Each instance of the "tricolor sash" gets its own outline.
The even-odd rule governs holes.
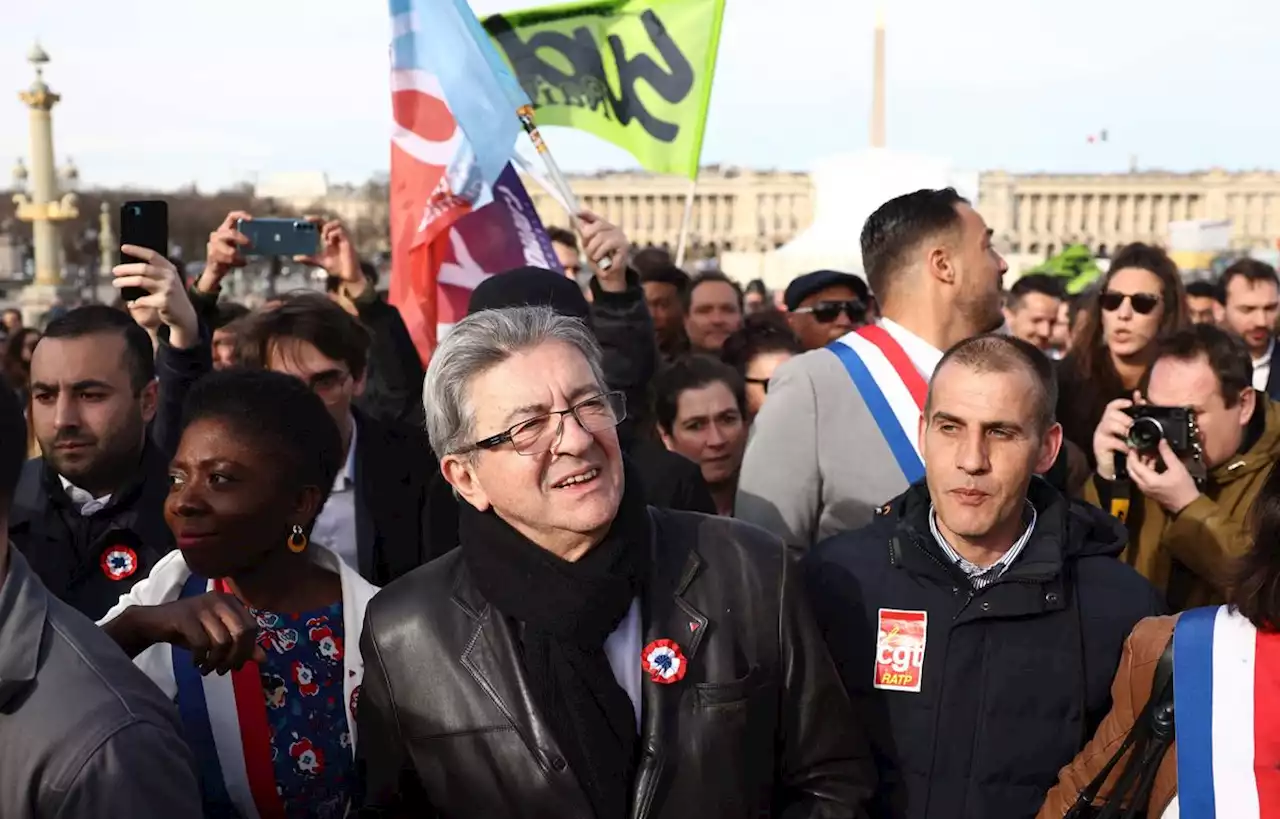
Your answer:
[[[1277,819],[1280,815],[1280,659],[1280,633],[1259,632],[1247,619],[1225,606],[1191,610],[1180,615],[1174,634],[1174,677],[1179,819]]]
[[[251,661],[227,676],[202,676],[188,650],[172,645],[172,656],[178,707],[186,737],[196,759],[206,817],[220,819],[284,819],[284,809],[277,790],[265,700],[257,663]],[[211,582],[193,574],[184,584],[180,598],[195,597],[210,591],[228,591],[224,581]]]
[[[892,453],[908,483],[912,484],[924,477],[924,466],[918,447],[918,427],[927,394],[927,383],[901,346],[885,329],[875,326],[864,326],[827,346],[842,362]]]

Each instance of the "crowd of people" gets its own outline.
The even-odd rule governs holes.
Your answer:
[[[524,267],[486,279],[424,367],[411,336],[337,221],[319,220],[321,249],[300,261],[328,273],[326,292],[288,292],[252,310],[221,298],[221,281],[245,261],[237,211],[210,232],[205,271],[187,282],[159,249],[124,246],[114,286],[146,290],[143,299],[65,310],[37,331],[7,311],[0,413],[0,669],[0,816],[9,817],[837,817],[927,819],[1191,816],[1216,797],[1219,815],[1258,816],[1259,805],[1279,806],[1272,720],[1280,598],[1279,376],[1271,370],[1280,293],[1276,270],[1251,258],[1190,286],[1163,249],[1138,243],[1118,250],[1096,286],[1069,297],[1056,277],[1028,274],[1004,290],[1007,268],[980,213],[953,190],[921,190],[885,202],[861,228],[864,275],[822,269],[797,277],[780,293],[709,270],[690,277],[661,249],[632,250],[623,232],[591,213],[551,235],[563,272]]]

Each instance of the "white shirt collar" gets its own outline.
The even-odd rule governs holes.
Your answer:
[[[107,506],[113,494],[108,494],[98,498],[93,497],[88,491],[74,485],[59,473],[58,478],[69,499],[75,505],[82,516],[89,517]]]
[[[1270,365],[1275,347],[1275,338],[1273,337],[1269,342],[1269,344],[1265,352],[1261,357],[1255,358],[1252,361],[1253,366],[1256,368]]]
[[[943,353],[931,344],[912,332],[890,319],[881,317],[879,324],[903,349],[911,360],[926,379],[932,378],[933,373],[942,357]]]
[[[358,425],[353,417],[349,415],[352,433],[343,469],[336,476],[333,488],[333,492],[341,492],[346,490],[356,482],[356,457],[358,433]]]

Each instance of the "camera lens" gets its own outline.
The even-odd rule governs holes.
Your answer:
[[[1157,448],[1159,442],[1164,436],[1163,428],[1159,421],[1151,418],[1140,418],[1135,420],[1128,433],[1127,442],[1129,446],[1137,450],[1152,450]]]

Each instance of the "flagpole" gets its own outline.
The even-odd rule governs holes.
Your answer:
[[[577,216],[580,209],[577,199],[541,135],[533,118],[534,110],[532,106],[522,106],[516,112],[525,131],[530,138],[538,155],[543,163],[550,182],[557,190],[563,201],[570,209],[569,215],[575,234],[578,238],[579,253],[586,254],[582,246],[580,225]],[[609,271],[612,266],[612,258],[606,257],[596,263],[601,271]]]
[[[687,243],[691,222],[694,202],[697,191],[699,174],[695,174],[691,180],[687,191],[684,212],[678,239],[675,261],[675,266],[683,269],[686,252]]]

